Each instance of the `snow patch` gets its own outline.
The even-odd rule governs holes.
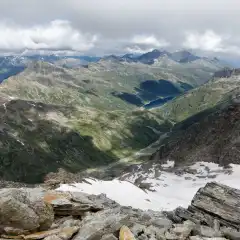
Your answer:
[[[166,160],[168,161],[166,163],[161,165],[163,168],[173,168],[175,164],[175,161]]]
[[[75,183],[70,185],[66,184],[63,184],[56,190],[63,191],[82,192],[90,194],[95,194],[97,195],[103,193],[107,195],[107,197],[115,201],[124,206],[129,206],[145,210],[150,209],[158,211],[167,210],[172,210],[179,206],[186,207],[189,205],[196,192],[208,182],[215,181],[227,185],[231,187],[240,189],[239,183],[240,171],[240,165],[230,164],[230,168],[226,169],[214,163],[198,162],[188,168],[196,171],[193,173],[184,173],[181,175],[176,175],[175,173],[164,171],[160,171],[159,177],[156,177],[156,173],[157,169],[154,167],[144,172],[140,166],[137,171],[127,177],[125,181],[121,181],[117,179],[110,181],[103,181],[95,179],[86,179],[89,183],[84,182],[82,183]],[[144,178],[143,183],[149,183],[151,186],[151,190],[143,190],[133,184],[138,177]],[[167,167],[171,167],[174,163],[169,161],[163,166]]]

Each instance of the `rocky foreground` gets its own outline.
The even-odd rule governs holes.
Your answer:
[[[104,195],[89,195],[77,192],[66,193],[40,188],[5,188],[0,190],[0,223],[1,239],[52,240],[114,240],[118,239],[123,240],[131,240],[135,239],[144,240],[183,240],[187,239],[194,240],[222,240],[227,239],[236,240],[240,239],[240,191],[217,183],[213,182],[208,184],[203,188],[199,189],[188,209],[178,208],[174,211],[170,212],[155,212],[150,210],[146,211],[121,206],[117,203],[109,199]]]

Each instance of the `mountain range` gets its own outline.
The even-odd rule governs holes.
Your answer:
[[[0,175],[3,179],[31,183],[41,182],[51,172],[56,172],[60,169],[75,173],[105,169],[106,166],[124,166],[137,161],[142,161],[139,156],[151,157],[159,148],[160,140],[165,138],[172,131],[176,132],[174,126],[195,117],[196,122],[200,119],[198,113],[212,109],[223,101],[227,101],[239,92],[240,83],[239,78],[239,70],[234,70],[216,58],[199,57],[185,51],[171,53],[164,51],[155,50],[141,55],[108,56],[100,58],[93,57],[61,56],[18,56],[2,57],[2,64],[0,70],[9,75],[2,75],[3,81],[0,86],[1,113],[0,126]],[[18,67],[20,71],[12,71]]]

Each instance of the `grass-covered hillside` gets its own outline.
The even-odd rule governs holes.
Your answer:
[[[222,101],[226,100],[231,97],[231,96],[240,92],[240,75],[238,71],[232,72],[226,76],[226,73],[221,71],[222,72],[217,73],[213,79],[205,84],[199,87],[192,90],[185,94],[178,97],[159,108],[151,110],[162,115],[166,118],[174,122],[179,122],[206,109],[211,108]]]
[[[135,111],[127,114],[119,111],[111,112],[105,112],[95,109],[46,104],[33,101],[17,100],[12,100],[5,98],[1,98],[1,102],[0,109],[1,113],[0,124],[0,176],[6,180],[10,180],[35,183],[43,181],[44,177],[47,173],[57,171],[57,169],[62,168],[70,172],[76,172],[90,168],[95,168],[113,163],[124,157],[129,156],[135,151],[145,146],[154,141],[158,138],[158,132],[168,131],[171,126],[160,117],[148,112]]]
[[[177,95],[210,79],[215,71],[221,69],[221,66],[206,62],[204,64],[198,60],[188,63],[179,63],[169,59],[161,58],[152,65],[136,62],[130,63],[103,59],[96,63],[90,63],[88,67],[70,68],[66,68],[55,65],[51,63],[41,62],[35,62],[29,63],[28,67],[22,72],[17,75],[5,80],[1,86],[1,92],[14,97],[18,97],[22,99],[40,101],[46,103],[84,106],[96,107],[102,109],[117,110],[115,109],[123,110],[142,105],[165,95],[162,93],[169,91],[169,86],[160,83],[163,81],[169,84],[173,90],[167,96]],[[134,104],[121,97],[122,93],[133,98],[140,98],[139,104]],[[154,80],[158,80],[159,87],[155,89]],[[152,83],[152,88],[148,89],[147,82]]]
[[[106,60],[102,60],[97,63],[91,63],[88,67],[72,68],[66,68],[43,62],[33,62],[22,72],[4,81],[0,86],[1,111],[0,126],[0,175],[2,179],[26,182],[41,182],[49,172],[56,172],[60,167],[70,172],[77,172],[88,169],[92,169],[115,163],[126,157],[130,160],[132,155],[143,148],[156,141],[162,133],[168,132],[172,126],[172,116],[169,122],[167,111],[161,109],[152,111],[139,108],[113,94],[113,91],[119,93],[124,92],[141,95],[142,99],[150,99],[154,96],[158,98],[158,90],[160,95],[182,93],[188,86],[194,86],[200,78],[212,75],[214,70],[204,72],[205,68],[200,71],[193,68],[188,71],[187,65],[174,67],[171,63],[160,60],[151,65],[139,63],[130,63]],[[202,75],[202,71],[207,75]]]

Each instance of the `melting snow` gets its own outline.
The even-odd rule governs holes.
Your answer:
[[[155,177],[155,171],[154,167],[147,173],[140,170],[127,178],[124,182],[117,179],[110,181],[103,181],[95,179],[85,179],[89,184],[85,182],[81,183],[75,183],[70,185],[66,184],[62,185],[57,189],[61,191],[84,192],[90,194],[98,194],[105,193],[110,199],[114,200],[120,204],[125,206],[129,206],[146,210],[150,209],[159,211],[164,210],[172,210],[179,206],[186,207],[189,205],[193,197],[199,188],[204,186],[207,182],[216,181],[235,188],[240,188],[239,182],[240,174],[240,165],[230,164],[231,168],[229,169],[225,169],[214,163],[198,162],[191,166],[190,169],[197,171],[193,174],[189,173],[185,173],[179,176],[174,173],[165,171],[161,171],[159,177]],[[145,191],[139,188],[132,183],[140,176],[145,177],[143,182],[149,183],[152,185],[151,189],[155,191]],[[170,168],[174,166],[174,162],[169,162],[163,165],[164,168]]]
[[[173,161],[169,161],[168,159],[167,163],[160,165],[164,168],[173,168],[175,164],[175,162]]]

